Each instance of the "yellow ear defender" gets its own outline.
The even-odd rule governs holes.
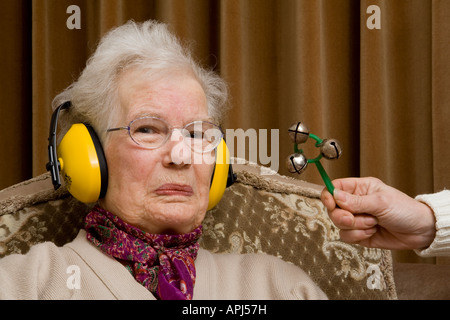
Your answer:
[[[52,180],[55,189],[58,189],[61,184],[60,179],[60,172],[65,182],[67,190],[78,200],[85,203],[92,203],[105,196],[108,182],[108,177],[106,161],[100,141],[94,130],[90,125],[81,123],[73,124],[64,136],[57,148],[56,145],[56,132],[58,116],[61,110],[70,108],[70,102],[66,102],[57,108],[52,116],[48,147],[49,161],[47,164],[47,170],[51,172]]]
[[[230,156],[229,151],[224,139],[222,139],[216,149],[216,162],[213,173],[211,183],[209,195],[209,202],[207,210],[209,210],[216,206],[222,197],[226,188],[233,184],[236,180],[236,176],[233,172],[232,167],[230,161]]]
[[[50,128],[48,151],[49,161],[46,166],[48,172],[50,171],[52,180],[55,190],[61,186],[60,173],[64,180],[68,191],[78,200],[85,203],[92,203],[105,196],[108,183],[108,175],[106,159],[100,141],[93,128],[89,124],[77,123],[72,125],[61,141],[58,147],[56,141],[57,121],[61,110],[70,108],[71,104],[69,100],[58,107],[53,113]],[[209,197],[208,210],[212,209],[219,202],[223,195],[226,188],[232,185],[236,181],[236,176],[233,172],[230,162],[230,158],[229,151],[223,138],[216,150],[216,162],[212,176]]]

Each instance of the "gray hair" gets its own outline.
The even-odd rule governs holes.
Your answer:
[[[85,68],[78,79],[62,92],[55,97],[52,104],[53,110],[66,101],[71,101],[72,105],[68,112],[61,113],[61,133],[67,132],[71,124],[81,122],[90,124],[96,131],[102,143],[106,143],[106,130],[113,125],[114,119],[120,105],[117,92],[119,75],[124,71],[134,67],[147,71],[150,76],[167,75],[174,71],[181,70],[189,72],[195,77],[202,87],[206,96],[208,107],[208,115],[217,123],[221,123],[228,108],[228,89],[225,81],[214,72],[201,67],[193,58],[189,50],[169,30],[167,25],[154,21],[148,21],[141,23],[131,21],[110,31],[101,39],[95,52],[88,60]]]

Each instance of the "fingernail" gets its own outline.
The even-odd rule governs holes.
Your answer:
[[[365,217],[365,224],[370,227],[372,227],[378,224],[378,219],[373,216],[369,216]]]
[[[369,229],[364,230],[364,231],[366,234],[366,235],[370,236],[376,233],[377,229],[378,228],[374,227]]]
[[[353,222],[354,220],[352,216],[345,216],[341,218],[343,219],[342,220],[341,222],[344,226],[349,227],[353,226]]]
[[[338,201],[345,202],[346,200],[346,193],[343,191],[339,189],[335,188],[333,193],[334,199]]]

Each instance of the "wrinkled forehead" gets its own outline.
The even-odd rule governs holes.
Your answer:
[[[120,106],[119,120],[129,122],[139,117],[150,116],[157,117],[162,119],[173,125],[180,125],[188,121],[199,120],[212,121],[208,114],[207,101],[205,93],[200,84],[194,76],[187,72],[168,72],[163,74],[151,75],[140,70],[130,70],[124,72],[121,76],[118,85],[118,90]]]

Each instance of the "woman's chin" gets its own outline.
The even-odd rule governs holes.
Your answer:
[[[204,210],[200,210],[197,206],[194,210],[191,203],[190,205],[183,202],[169,202],[160,207],[156,205],[151,207],[152,217],[152,224],[149,220],[148,227],[143,231],[152,230],[152,234],[184,234],[190,232],[199,226],[202,222],[206,213],[206,205]]]

